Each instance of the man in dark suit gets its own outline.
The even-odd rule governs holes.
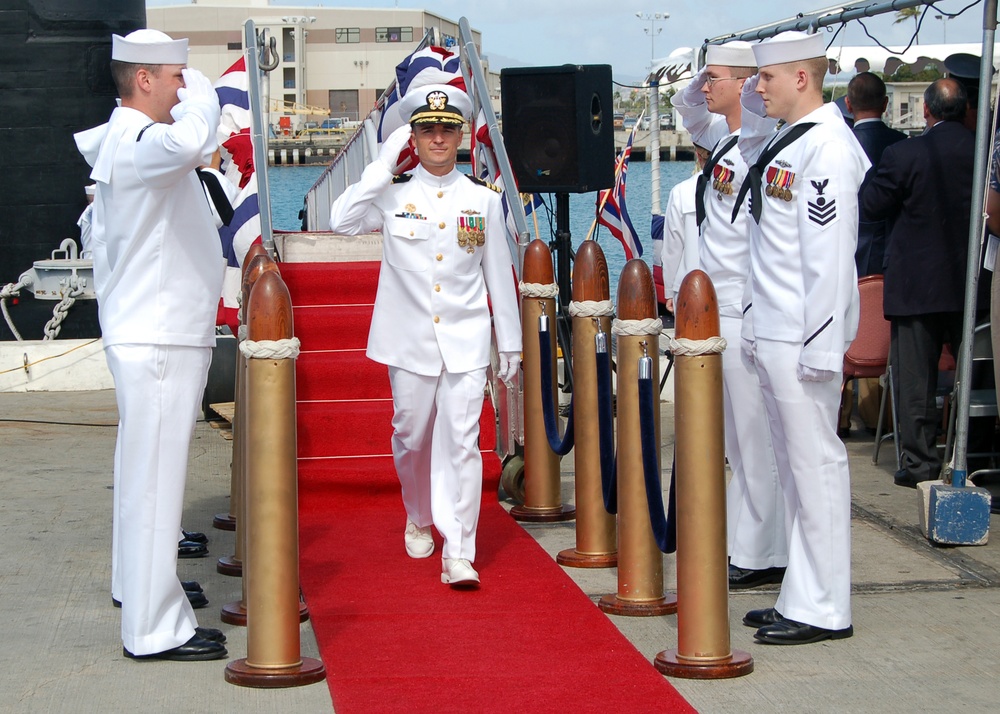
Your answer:
[[[867,173],[860,189],[862,194],[873,178],[886,148],[906,138],[906,134],[888,127],[882,120],[888,101],[885,85],[881,78],[870,72],[860,72],[849,83],[845,103],[853,118],[853,131],[872,166]],[[874,274],[882,274],[886,236],[890,228],[889,220],[873,221],[866,215],[863,206],[859,206],[859,229],[855,260],[859,277]],[[858,379],[858,414],[865,426],[873,431],[877,427],[881,394],[877,378]],[[841,436],[849,436],[854,398],[853,380],[847,380],[844,387],[838,432]]]
[[[862,193],[875,175],[886,148],[906,138],[906,134],[888,127],[882,120],[888,101],[885,83],[872,72],[860,72],[849,82],[846,98],[846,105],[854,117],[854,134],[872,165],[867,174],[861,188]],[[859,277],[872,274],[882,274],[885,240],[889,227],[886,220],[871,221],[862,207],[860,215],[858,242],[855,258]]]
[[[938,479],[942,463],[936,447],[937,412],[935,402],[938,362],[944,342],[950,342],[956,354],[961,342],[975,139],[962,124],[968,99],[964,88],[953,79],[937,79],[924,93],[924,114],[928,127],[924,134],[886,148],[875,177],[861,195],[864,213],[873,220],[890,219],[894,221],[886,246],[884,301],[884,314],[891,322],[891,360],[898,399],[898,417],[902,462],[894,483],[914,488],[919,481]]]

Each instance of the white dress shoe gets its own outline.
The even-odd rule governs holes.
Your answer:
[[[435,548],[430,526],[420,527],[414,524],[411,520],[407,519],[404,535],[404,541],[407,554],[412,558],[426,558],[433,554]]]
[[[468,559],[452,559],[444,558],[443,561],[442,583],[449,584],[454,587],[467,587],[478,586],[480,582],[479,576]]]

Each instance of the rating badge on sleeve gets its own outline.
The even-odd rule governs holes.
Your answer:
[[[474,215],[464,215],[458,217],[458,222],[457,241],[459,246],[465,248],[468,253],[474,253],[476,247],[482,247],[485,243],[485,217]]]

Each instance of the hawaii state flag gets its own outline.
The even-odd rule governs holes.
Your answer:
[[[631,131],[626,146],[617,161],[614,184],[612,188],[598,193],[597,206],[597,221],[608,229],[623,245],[627,261],[642,255],[643,251],[641,242],[628,214],[626,206],[626,186],[627,170],[635,132],[641,121],[641,116]]]
[[[216,324],[227,324],[236,335],[238,328],[238,298],[241,286],[243,260],[252,244],[261,242],[260,214],[250,128],[251,116],[249,109],[248,75],[243,58],[239,58],[220,78],[214,85],[220,102],[222,112],[218,136],[222,158],[222,172],[241,190],[233,203],[234,215],[229,225],[220,227],[219,233],[226,265],[223,289]]]

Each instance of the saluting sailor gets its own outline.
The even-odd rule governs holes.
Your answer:
[[[822,86],[827,67],[823,35],[786,32],[752,46],[760,73],[744,83],[742,130],[738,145],[750,170],[742,191],[751,199],[736,210],[749,212],[751,271],[744,300],[743,353],[757,368],[786,506],[788,541],[788,565],[775,607],[747,612],[744,624],[757,628],[755,639],[769,644],[799,644],[851,637],[850,576],[850,488],[847,452],[836,431],[844,353],[855,336],[858,322],[858,291],[854,258],[858,226],[858,189],[870,164],[835,104],[823,104]],[[777,134],[771,131],[767,118],[785,120]]]
[[[672,102],[695,143],[715,147],[699,178],[696,215],[700,231],[700,266],[712,280],[718,298],[721,334],[733,348],[723,352],[723,384],[726,455],[733,474],[727,489],[727,519],[730,589],[745,589],[769,583],[780,583],[788,560],[783,501],[757,372],[742,360],[737,347],[743,327],[742,300],[750,270],[750,243],[746,215],[741,210],[733,222],[732,215],[748,169],[737,145],[741,129],[741,91],[746,79],[756,73],[756,61],[750,42],[734,41],[721,45],[708,46],[705,65],[688,87],[673,96]],[[760,122],[773,130],[775,118]]]
[[[224,271],[221,247],[207,200],[194,169],[209,161],[215,149],[221,107],[211,83],[201,72],[187,68],[188,39],[174,40],[160,31],[143,29],[123,37],[113,36],[111,70],[122,101],[106,124],[76,135],[77,145],[93,169],[91,177],[96,183],[91,226],[95,281],[105,353],[114,380],[120,421],[114,475],[113,598],[122,603],[122,638],[126,657],[183,660],[217,659],[227,655],[221,631],[198,627],[189,598],[177,577],[176,566],[189,447],[215,341],[215,319]]]
[[[388,366],[394,406],[392,449],[407,517],[404,535],[405,550],[414,559],[433,555],[432,523],[443,538],[441,582],[455,586],[479,586],[479,575],[473,567],[482,485],[482,462],[478,444],[479,426],[491,341],[490,299],[500,354],[499,378],[509,382],[520,363],[521,335],[512,264],[500,196],[495,188],[454,168],[464,123],[472,108],[468,95],[454,86],[430,84],[411,89],[400,102],[400,113],[410,121],[387,137],[376,160],[366,168],[360,180],[337,199],[331,211],[331,230],[350,235],[382,230],[383,256],[366,356]],[[409,145],[415,151],[420,164],[410,174],[393,175],[400,152]]]

